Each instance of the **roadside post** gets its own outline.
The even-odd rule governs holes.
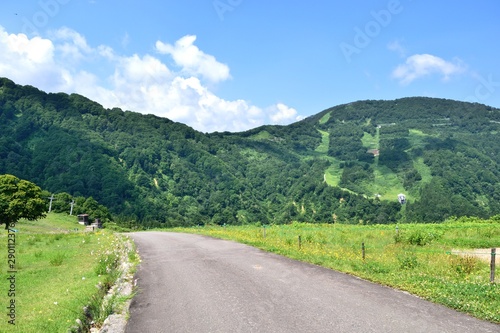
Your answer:
[[[366,243],[362,242],[362,259],[364,263],[365,261],[365,244]]]
[[[490,282],[493,283],[495,282],[495,273],[496,255],[496,248],[492,248],[491,250],[491,254],[490,271]]]

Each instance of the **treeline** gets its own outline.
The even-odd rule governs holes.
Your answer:
[[[80,95],[48,94],[30,86],[20,86],[7,79],[0,79],[0,173],[10,173],[33,182],[52,193],[65,193],[64,205],[68,198],[90,197],[109,210],[110,216],[120,224],[130,225],[140,223],[146,226],[185,226],[203,224],[287,223],[293,221],[354,223],[392,223],[402,218],[400,206],[396,199],[389,201],[375,199],[370,193],[363,193],[361,183],[372,181],[375,162],[393,170],[417,200],[406,207],[407,218],[414,220],[428,220],[427,215],[419,211],[433,189],[428,187],[413,162],[417,158],[423,159],[453,203],[436,209],[432,217],[441,220],[449,215],[475,214],[482,217],[498,214],[499,151],[490,136],[498,129],[498,110],[479,105],[444,100],[420,98],[391,101],[364,101],[336,107],[289,126],[265,126],[241,133],[200,133],[185,125],[154,116],[116,109],[108,109]],[[332,157],[343,162],[342,183],[349,191],[327,185],[324,181],[325,171],[330,167]],[[380,129],[380,158],[367,153],[361,138],[367,133],[375,137],[379,124],[398,123]],[[316,148],[323,142],[320,130],[329,134],[328,154],[317,153]],[[463,199],[470,202],[457,214],[452,211]],[[422,131],[422,138],[417,140],[409,134],[410,128]],[[454,179],[467,171],[469,177],[464,184]],[[483,171],[472,176],[476,167],[481,167]],[[432,126],[443,122],[451,124],[446,126]]]
[[[304,122],[284,127],[269,126],[238,134],[228,133],[202,134],[184,125],[154,116],[103,108],[98,104],[78,95],[48,94],[29,86],[19,86],[7,79],[0,79],[0,126],[1,132],[0,173],[11,173],[34,182],[53,193],[67,193],[74,197],[91,197],[109,209],[118,223],[128,224],[137,222],[149,225],[175,226],[214,223],[218,224],[269,223],[285,223],[295,219],[318,221],[357,223],[362,219],[369,221],[381,216],[389,216],[386,222],[394,221],[396,217],[389,203],[369,201],[362,197],[332,189],[322,184],[326,161],[320,158],[303,158],[321,142],[321,136],[317,130]],[[370,213],[368,220],[364,214],[365,210]]]

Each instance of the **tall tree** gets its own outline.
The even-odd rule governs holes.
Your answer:
[[[19,219],[24,218],[30,220],[36,220],[45,216],[47,209],[47,205],[42,196],[42,190],[36,185],[28,181],[20,179],[12,175],[0,175],[0,224],[5,224],[5,229],[7,230],[16,223]]]

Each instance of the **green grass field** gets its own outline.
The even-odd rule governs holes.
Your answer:
[[[340,166],[341,161],[333,157],[327,155],[329,146],[329,132],[319,130],[322,136],[322,141],[320,145],[314,151],[319,154],[322,158],[326,159],[331,163],[329,167],[325,170],[324,179],[323,179],[328,185],[333,186],[339,186],[343,170]],[[356,193],[346,188],[342,188],[342,190],[348,191],[352,193]]]
[[[325,114],[319,121],[320,124],[325,124],[329,119],[331,115],[331,112],[329,112]]]
[[[362,143],[365,148],[370,149],[379,149],[379,130],[377,127],[377,134],[374,136],[366,132],[364,132],[364,135],[362,139]]]
[[[340,161],[334,158],[331,158],[331,163],[330,167],[326,170],[325,171],[325,179],[327,184],[331,186],[337,186],[340,182],[343,170],[343,169],[340,168]]]
[[[108,285],[114,281],[110,269],[116,264],[118,255],[123,249],[121,236],[106,231],[92,232],[84,232],[74,216],[50,213],[47,218],[35,222],[21,221],[16,225],[15,242],[15,273],[8,272],[7,231],[4,231],[0,237],[0,243],[4,244],[1,257],[0,288],[0,303],[3,310],[0,322],[0,332],[20,332],[24,333],[37,332],[66,332],[76,324],[76,319],[84,319],[83,306],[94,306],[102,300],[102,294],[96,286],[99,284]],[[15,301],[15,325],[9,324],[8,307],[11,301]],[[15,275],[12,286],[7,279],[13,275]]]
[[[343,170],[340,166],[341,161],[336,158],[327,155],[329,146],[329,132],[319,130],[322,136],[322,141],[320,145],[314,150],[318,155],[327,160],[331,163],[329,167],[325,170],[324,179],[323,179],[328,185],[333,186],[339,186]],[[343,190],[348,191],[354,193],[356,193],[346,188],[342,188]],[[325,115],[329,117],[329,114]]]
[[[329,143],[329,133],[325,131],[318,130],[322,136],[322,140],[320,144],[315,150],[317,152],[322,154],[326,154],[328,153]]]
[[[373,170],[374,180],[369,182],[365,182],[358,184],[368,196],[374,198],[377,194],[381,200],[388,200],[393,201],[397,199],[398,194],[402,193],[406,193],[407,199],[411,201],[415,199],[413,194],[406,191],[398,175],[387,167],[378,164],[378,157],[374,157]],[[340,166],[341,161],[332,157],[327,156],[329,141],[329,136],[328,132],[320,131],[322,135],[322,141],[315,151],[320,154],[324,154],[331,163],[330,167],[325,172],[324,179],[329,186],[339,186],[340,181],[342,176],[343,170]],[[377,129],[376,135],[373,136],[365,132],[362,139],[363,145],[366,149],[379,149],[379,129]],[[429,169],[420,159],[415,166],[422,175],[424,181],[428,181],[431,177]],[[356,193],[348,188],[341,188],[344,190]],[[414,136],[421,138],[418,132]]]
[[[437,137],[437,135],[433,135],[427,134],[421,131],[422,130],[413,129],[409,129],[409,134],[408,138],[412,148],[425,148],[426,143],[425,139],[431,137]]]
[[[419,173],[422,177],[422,183],[427,183],[431,182],[432,178],[430,167],[428,166],[424,163],[424,159],[420,157],[420,158],[415,159],[413,165],[414,167]]]
[[[374,181],[366,185],[366,187],[370,193],[379,194],[381,200],[388,200],[392,201],[396,200],[399,193],[405,193],[407,192],[404,188],[399,177],[391,170],[388,167],[379,165],[378,166],[378,162],[374,168]],[[411,196],[407,194],[407,199],[412,200]]]
[[[473,249],[478,249],[488,259],[491,247],[500,247],[500,217],[495,220],[481,221],[474,219],[462,219],[441,224],[408,224],[363,226],[332,224],[300,224],[266,226],[265,237],[263,227],[255,226],[243,226],[209,227],[185,229],[173,229],[180,232],[198,233],[220,238],[230,239],[293,258],[348,273],[362,278],[410,292],[431,301],[465,312],[482,319],[500,323],[500,285],[490,283],[490,271],[488,262],[473,255]],[[365,259],[362,258],[362,246],[363,242],[365,247]],[[299,248],[299,235],[301,239],[301,247]]]

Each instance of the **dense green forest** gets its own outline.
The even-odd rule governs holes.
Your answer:
[[[500,214],[500,110],[485,105],[430,98],[407,98],[390,101],[361,101],[331,108],[289,126],[265,126],[239,133],[200,133],[185,125],[162,118],[118,109],[106,109],[97,103],[77,94],[46,93],[30,86],[20,86],[5,78],[0,78],[0,174],[11,174],[33,182],[51,193],[59,194],[55,205],[67,205],[71,197],[93,198],[92,205],[106,205],[115,221],[122,224],[140,223],[145,226],[167,226],[208,224],[285,223],[293,221],[355,223],[392,223],[400,220],[430,222],[443,220],[450,216],[474,216],[485,217]],[[399,192],[407,195],[408,203],[402,207],[396,199]]]

